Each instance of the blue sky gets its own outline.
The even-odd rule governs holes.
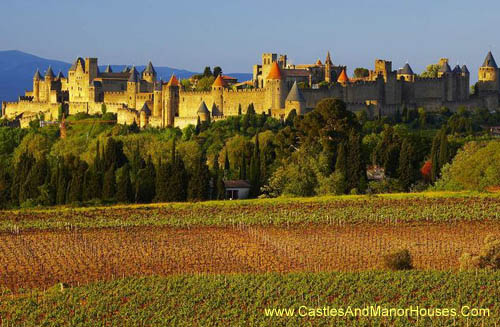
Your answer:
[[[0,50],[17,49],[47,58],[71,61],[78,56],[97,56],[102,64],[144,64],[151,59],[154,64],[199,71],[206,65],[221,65],[226,72],[251,72],[251,66],[259,60],[262,52],[286,53],[294,63],[313,63],[318,57],[323,60],[327,50],[331,51],[334,63],[348,66],[350,75],[355,67],[373,68],[374,58],[393,60],[393,69],[401,67],[408,61],[416,72],[420,72],[428,64],[437,62],[440,57],[449,57],[451,65],[467,63],[474,77],[488,50],[492,50],[500,61],[500,37],[498,32],[500,1],[430,0],[368,0],[290,1],[231,0],[215,1],[89,0],[85,1],[67,0],[1,0],[0,5]]]

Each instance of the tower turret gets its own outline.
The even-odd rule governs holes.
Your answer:
[[[204,101],[202,101],[197,112],[197,116],[199,117],[201,122],[209,122],[210,120],[210,113]]]
[[[154,83],[156,81],[156,77],[157,75],[155,70],[153,66],[151,61],[149,61],[148,65],[142,73],[142,78],[146,81],[150,83]]]
[[[338,83],[345,85],[349,82],[348,75],[347,77],[346,71],[347,70],[343,69],[337,80]]]
[[[149,117],[151,116],[151,112],[146,102],[143,106],[139,113],[140,121],[140,128],[146,128],[149,122]]]
[[[406,63],[404,67],[402,69],[398,70],[397,75],[398,79],[399,79],[403,78],[405,81],[412,82],[414,81],[414,77],[415,77],[414,73],[412,69],[408,63]]]
[[[297,115],[301,115],[305,114],[306,105],[306,101],[303,95],[298,86],[296,81],[295,81],[286,99],[285,104],[285,113],[287,117],[293,109],[297,110],[296,111]]]
[[[39,85],[40,87],[40,81],[42,78],[38,69],[37,69],[33,78],[33,101],[38,102],[40,99],[40,90]]]
[[[479,73],[478,80],[481,82],[489,82],[491,83],[498,84],[498,67],[494,58],[490,50],[487,55],[484,61],[482,66],[479,69]]]
[[[162,82],[161,78],[159,82],[155,82],[153,92],[153,111],[152,115],[155,117],[161,118],[162,116],[162,110],[163,106],[162,105],[163,101],[162,90],[163,80]]]

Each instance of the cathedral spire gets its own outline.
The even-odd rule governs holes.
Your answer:
[[[325,62],[325,65],[333,65],[330,54],[330,50],[329,52],[328,50]]]

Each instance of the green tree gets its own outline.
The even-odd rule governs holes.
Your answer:
[[[116,199],[118,202],[125,203],[132,202],[134,199],[134,193],[132,185],[130,178],[130,166],[127,162],[122,168],[121,173],[118,178],[116,193]]]
[[[115,169],[114,165],[111,165],[105,172],[103,180],[102,197],[103,200],[114,200],[115,195],[116,191],[116,182]]]
[[[210,66],[206,66],[204,70],[203,75],[205,77],[211,77],[213,76]]]
[[[259,145],[259,134],[256,134],[255,139],[255,144],[253,153],[251,158],[250,165],[250,182],[251,186],[250,195],[253,197],[257,197],[260,191],[261,175],[261,160],[260,156],[261,156]]]
[[[105,103],[104,102],[101,106],[101,110],[103,116],[104,115],[107,113],[107,108]]]
[[[208,167],[206,163],[206,157],[204,153],[203,153],[195,167],[195,169],[189,180],[188,187],[188,200],[193,201],[202,201],[208,199],[209,195],[209,186],[210,176]]]
[[[438,76],[438,72],[440,68],[440,65],[438,64],[431,64],[426,67],[426,70],[419,76],[426,78],[437,78]]]
[[[222,75],[222,68],[218,66],[215,66],[213,70],[213,76],[216,77],[220,75]]]
[[[357,67],[359,68],[355,68],[354,73],[354,77],[359,78],[364,78],[369,76],[369,70],[365,68],[363,68]]]
[[[337,151],[337,157],[334,174],[335,186],[336,194],[345,194],[348,186],[347,175],[347,163],[346,148],[344,142],[339,143]]]
[[[145,167],[139,170],[137,176],[136,180],[135,193],[135,199],[137,203],[150,203],[154,199],[156,192],[155,187],[155,183],[156,173],[154,165],[150,156],[145,165]]]

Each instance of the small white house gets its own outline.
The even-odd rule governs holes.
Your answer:
[[[245,180],[225,180],[224,183],[226,194],[226,200],[247,199],[248,197],[251,186],[249,182]]]

